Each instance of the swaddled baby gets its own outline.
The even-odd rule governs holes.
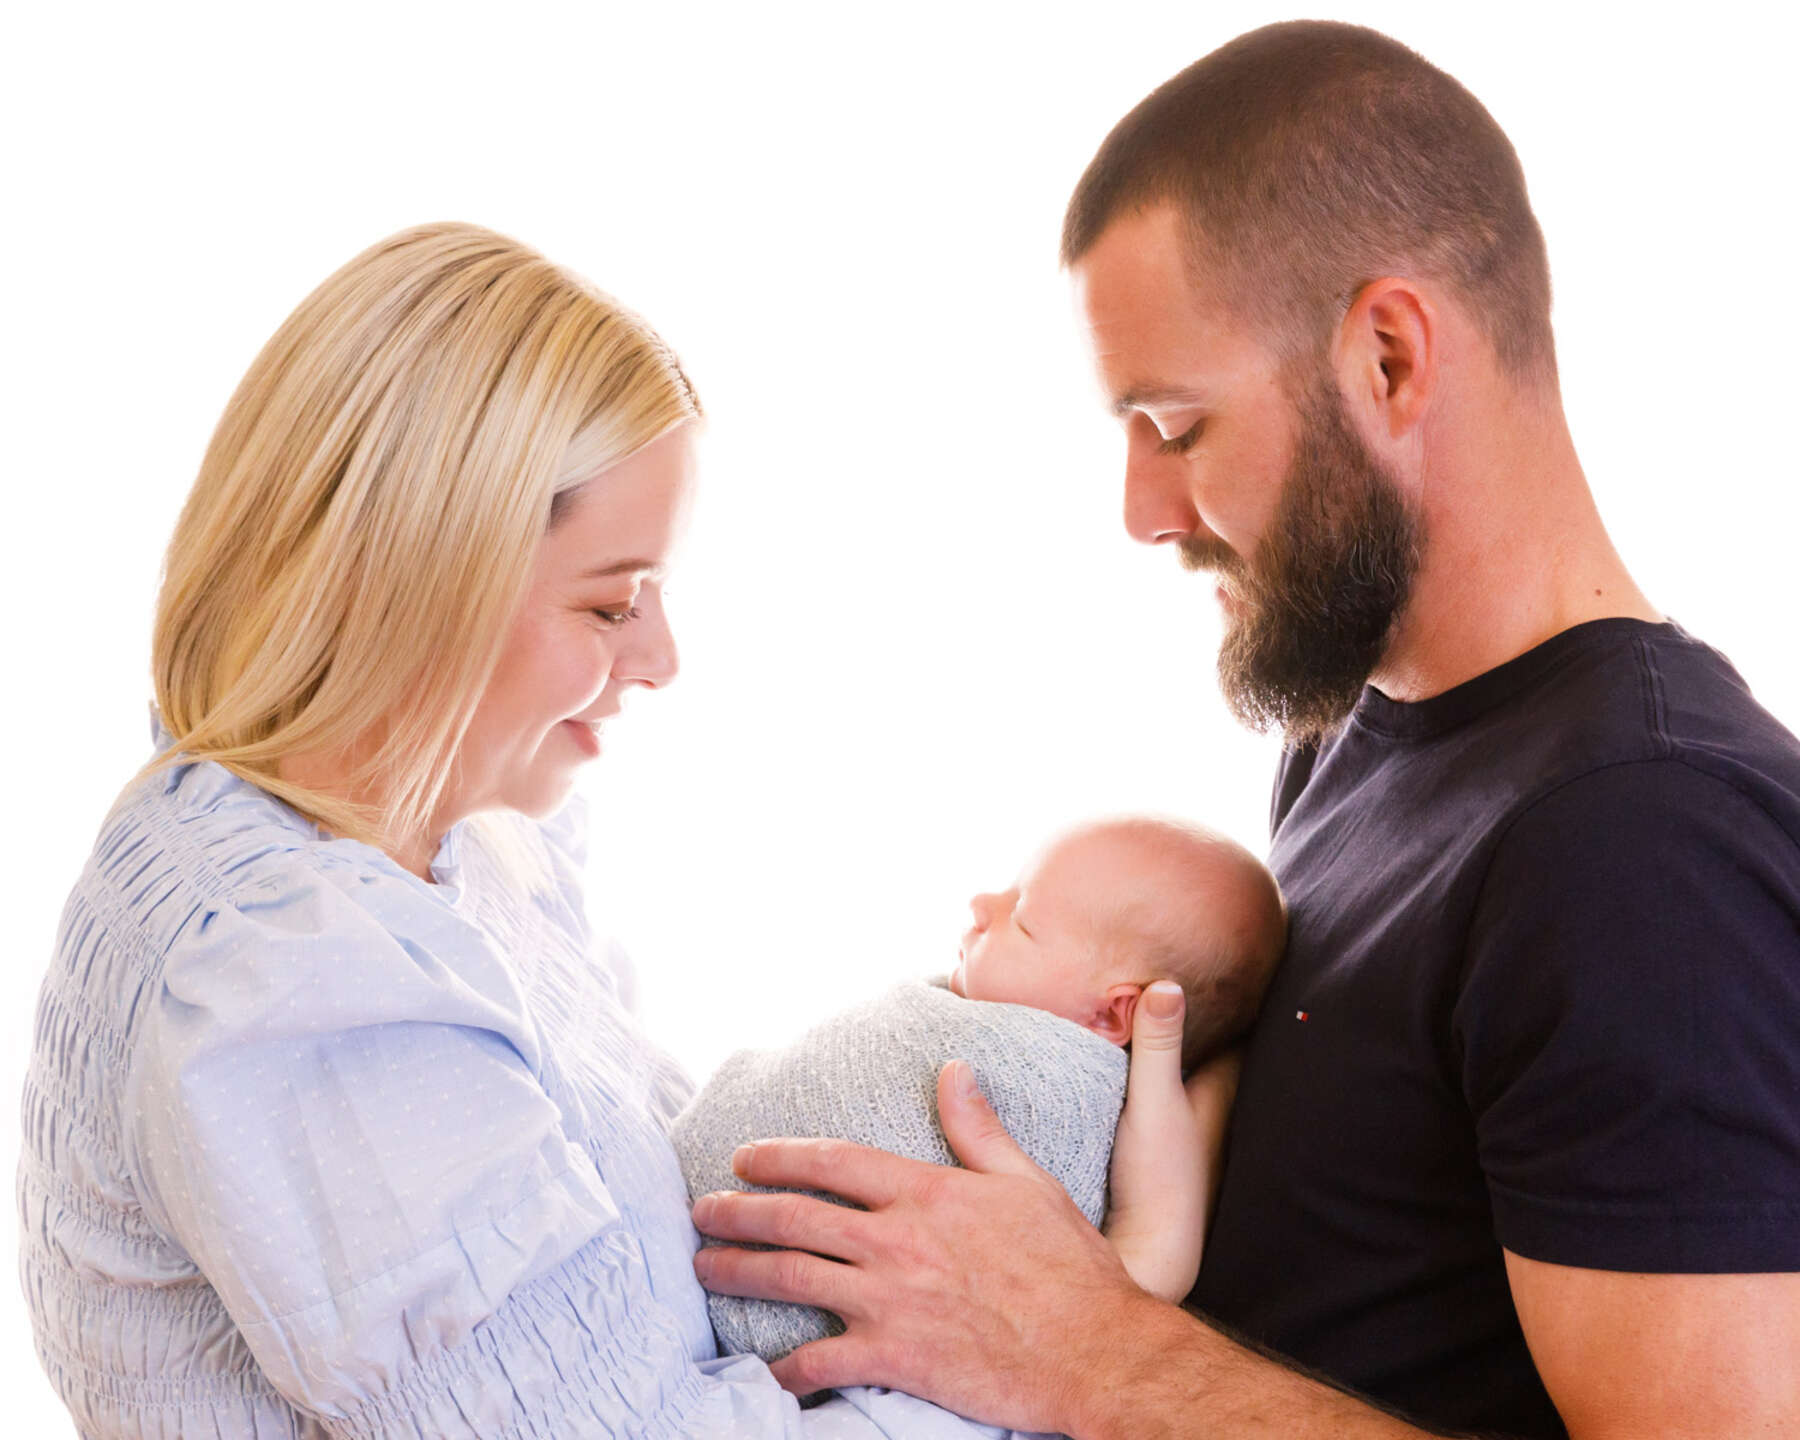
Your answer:
[[[830,1136],[937,1163],[956,1164],[935,1115],[936,1076],[952,1058],[968,1060],[984,1094],[1015,1141],[1060,1182],[1096,1226],[1103,1218],[1113,1133],[1122,1110],[1134,1013],[1143,990],[1154,980],[1173,980],[1186,992],[1183,1071],[1211,1057],[1247,1029],[1285,941],[1285,911],[1272,875],[1242,846],[1194,825],[1137,817],[1090,823],[1056,838],[1006,891],[975,896],[956,968],[946,981],[910,983],[817,1026],[785,1050],[737,1052],[724,1063],[674,1124],[672,1136],[691,1196],[744,1187],[729,1168],[738,1145],[774,1135]],[[843,1332],[837,1317],[810,1307],[711,1294],[710,1314],[722,1352],[753,1353],[771,1361],[808,1341]]]

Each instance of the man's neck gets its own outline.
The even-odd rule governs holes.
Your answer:
[[[1511,443],[1444,475],[1424,497],[1427,541],[1411,599],[1372,682],[1386,696],[1406,703],[1430,698],[1511,660],[1573,626],[1604,617],[1630,617],[1657,623],[1664,618],[1633,581],[1605,532],[1558,407],[1514,431]]]

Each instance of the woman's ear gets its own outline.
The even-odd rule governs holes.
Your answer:
[[[1135,1012],[1143,987],[1135,984],[1117,984],[1107,990],[1098,1005],[1095,1017],[1086,1027],[1112,1043],[1123,1046],[1131,1040]]]

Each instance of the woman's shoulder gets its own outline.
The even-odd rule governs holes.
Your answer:
[[[200,1006],[216,1019],[243,1014],[246,996],[285,1008],[367,1018],[473,1018],[505,1032],[521,1031],[526,1004],[521,976],[540,975],[553,957],[586,953],[589,942],[581,895],[587,809],[578,796],[545,821],[501,810],[473,816],[452,827],[439,846],[429,884],[371,845],[330,834],[275,795],[214,761],[182,758],[127,785],[107,815],[64,911],[62,985],[96,972],[75,951],[105,952],[110,992],[153,994]],[[159,752],[173,742],[152,714],[152,729]]]
[[[224,897],[260,882],[285,865],[306,864],[325,839],[318,828],[278,798],[213,761],[187,761],[134,781],[116,800],[101,825],[89,866],[97,879],[118,881],[156,856],[163,856],[185,881],[211,895]]]
[[[184,759],[127,784],[108,812],[70,896],[65,918],[96,921],[114,950],[129,951],[152,973],[191,951],[213,965],[294,960],[311,949],[392,948],[444,955],[456,948],[455,928],[444,923],[449,910],[426,885],[374,847],[329,835],[283,800],[214,761]],[[461,845],[447,843],[439,857],[447,865],[458,860]],[[152,718],[160,750],[169,740]],[[181,968],[199,978],[194,963]]]
[[[272,891],[311,887],[323,877],[382,901],[381,909],[454,905],[462,898],[471,869],[502,884],[513,883],[524,894],[539,890],[578,893],[585,853],[586,809],[578,797],[546,821],[507,812],[484,813],[459,823],[444,836],[431,866],[434,884],[426,885],[381,850],[356,840],[333,836],[272,792],[216,761],[184,759],[132,782],[119,795],[102,823],[82,881],[141,889],[150,868],[211,901],[267,903]],[[152,706],[151,731],[158,753],[174,742]]]
[[[92,849],[72,888],[67,911],[91,913],[118,944],[126,944],[149,959],[163,953],[203,910],[277,901],[283,891],[308,883],[318,872],[316,853],[323,837],[317,827],[274,796],[212,761],[182,761],[132,780],[119,794],[100,823]]]
[[[395,865],[351,855],[296,827],[248,784],[202,774],[190,795],[187,784],[135,802],[116,815],[107,835],[117,842],[87,879],[86,908],[115,917],[84,942],[111,977],[91,1003],[117,1007],[118,1052],[128,1086],[175,1081],[196,1067],[286,1067],[305,1074],[343,1046],[359,1055],[404,1052],[427,1032],[487,1036],[535,1073],[542,1062],[542,1037],[513,955],[470,916],[432,894],[435,889]],[[60,970],[85,992],[72,948],[65,945]]]
[[[135,779],[119,794],[100,825],[92,850],[75,886],[75,895],[99,909],[114,928],[129,928],[139,946],[158,954],[192,926],[195,915],[234,909],[270,925],[304,921],[308,909],[301,902],[325,883],[348,891],[389,912],[405,897],[400,866],[372,847],[332,837],[276,795],[215,761],[182,759]],[[170,740],[152,716],[159,752]]]

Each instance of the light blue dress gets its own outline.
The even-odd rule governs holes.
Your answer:
[[[475,826],[462,822],[444,837],[428,884],[361,842],[331,838],[285,804],[213,763],[185,764],[133,787],[107,818],[65,909],[40,1002],[23,1106],[21,1270],[41,1360],[85,1437],[229,1440],[272,1437],[833,1437],[1002,1435],[892,1391],[856,1390],[804,1414],[753,1357],[718,1358],[691,1260],[698,1243],[666,1127],[692,1086],[636,1028],[623,956],[599,957],[581,907],[585,812],[579,796],[548,822],[507,817],[554,878],[534,896],[507,879]],[[151,713],[158,749],[172,740]]]

